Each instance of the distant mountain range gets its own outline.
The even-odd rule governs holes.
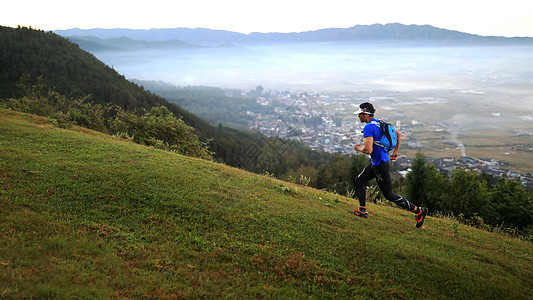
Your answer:
[[[158,41],[154,41],[138,40],[123,36],[114,38],[104,39],[92,35],[88,36],[73,36],[67,37],[70,41],[79,45],[83,49],[90,52],[95,51],[131,50],[140,49],[164,49],[187,48],[197,48],[202,46],[190,44],[177,39]]]
[[[359,25],[349,28],[331,28],[312,31],[293,33],[257,33],[245,34],[234,32],[201,28],[192,29],[186,28],[137,30],[131,29],[78,29],[58,30],[54,32],[68,38],[77,43],[83,43],[82,48],[91,47],[95,50],[104,49],[122,48],[127,45],[138,48],[155,47],[182,47],[233,45],[256,43],[286,43],[372,41],[409,41],[446,44],[497,45],[512,45],[533,44],[533,38],[525,37],[517,37],[511,38],[495,36],[482,36],[438,28],[427,25],[406,25],[393,23],[389,24]],[[156,44],[145,42],[157,42]]]

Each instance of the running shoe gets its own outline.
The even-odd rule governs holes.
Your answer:
[[[423,225],[425,219],[428,211],[428,209],[424,207],[420,207],[420,211],[419,213],[415,215],[416,222],[416,227],[419,228]]]
[[[364,212],[359,209],[357,209],[353,211],[348,211],[348,213],[353,214],[359,217],[366,218],[367,218],[368,214],[365,210]]]

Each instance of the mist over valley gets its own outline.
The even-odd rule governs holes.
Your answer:
[[[334,102],[322,103],[317,96],[315,103],[322,104],[323,111],[342,119],[343,123],[358,123],[357,118],[352,114],[353,106],[365,101],[373,101],[378,110],[378,117],[401,122],[403,129],[410,132],[409,138],[417,148],[403,150],[410,156],[421,149],[430,157],[455,157],[468,156],[496,159],[509,162],[520,172],[530,173],[533,166],[533,65],[533,44],[507,44],[485,45],[444,41],[432,42],[417,40],[358,40],[360,41],[249,43],[214,46],[91,51],[95,56],[130,79],[160,81],[176,86],[209,86],[230,89],[252,90],[259,85],[270,91],[288,90],[320,94]]]
[[[129,78],[135,78],[143,80],[159,80],[181,86],[198,85],[215,86],[223,88],[253,88],[259,84],[272,89],[326,90],[331,91],[384,90],[404,92],[416,90],[451,89],[475,90],[486,88],[490,85],[513,84],[526,84],[532,82],[533,46],[498,47],[460,46],[441,47],[389,42],[366,42],[364,43],[330,43],[255,45],[209,48],[157,49],[126,51],[97,51],[93,52],[97,57]]]

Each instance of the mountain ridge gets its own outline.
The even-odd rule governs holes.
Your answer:
[[[429,25],[406,25],[398,23],[391,23],[387,24],[359,25],[348,28],[328,28],[310,31],[286,33],[263,33],[255,32],[247,34],[223,30],[216,30],[204,28],[194,28],[134,29],[78,29],[56,30],[55,33],[64,36],[84,36],[90,35],[105,39],[121,37],[128,37],[132,39],[150,41],[178,40],[192,44],[206,46],[214,46],[226,43],[239,44],[256,43],[305,42],[333,42],[387,40],[413,40],[431,42],[455,42],[485,45],[498,44],[516,44],[533,43],[533,38],[527,37],[519,37],[483,36],[439,28]]]
[[[152,49],[156,48],[161,49],[191,48],[200,48],[201,46],[190,44],[176,39],[172,40],[158,41],[151,41],[137,40],[127,37],[120,37],[105,39],[93,36],[72,36],[67,38],[74,43],[78,44],[83,49],[87,51],[100,51],[104,50],[113,51],[123,50]]]

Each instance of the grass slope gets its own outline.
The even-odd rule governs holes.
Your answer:
[[[412,214],[391,206],[371,205],[369,219],[357,219],[345,212],[356,204],[353,200],[243,171],[223,165],[148,148],[102,134],[78,128],[67,130],[55,128],[41,118],[0,109],[0,298],[179,298],[183,297],[278,298],[488,298],[524,299],[533,297],[533,248],[531,244],[460,225],[456,230],[452,221],[429,217],[422,229],[416,229]]]

